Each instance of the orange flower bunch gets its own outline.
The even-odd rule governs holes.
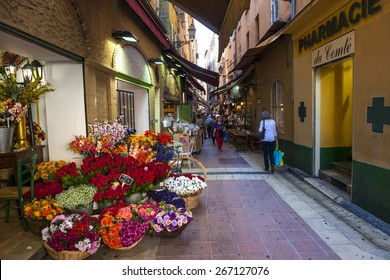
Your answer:
[[[30,202],[25,205],[24,208],[24,213],[26,217],[31,219],[32,220],[41,221],[46,224],[48,224],[56,215],[64,213],[64,211],[53,198],[47,198],[45,199],[34,199]]]
[[[50,161],[46,161],[42,162],[37,165],[36,172],[34,176],[34,180],[36,180],[36,181],[40,179],[47,180],[53,180],[57,179],[56,176],[57,171],[62,167],[67,165],[67,162],[66,162],[62,160],[56,162]]]

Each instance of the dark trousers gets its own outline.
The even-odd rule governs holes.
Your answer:
[[[276,144],[276,141],[269,142],[267,141],[263,141],[262,144],[262,150],[264,159],[265,169],[269,170],[269,162],[271,165],[272,168],[275,164],[274,156],[274,152]]]

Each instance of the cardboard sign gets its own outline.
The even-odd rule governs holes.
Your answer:
[[[179,138],[179,142],[183,145],[181,146],[188,146],[189,144],[189,135],[187,134],[180,134]]]

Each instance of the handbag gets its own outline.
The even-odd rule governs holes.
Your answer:
[[[263,128],[261,132],[259,132],[256,134],[256,138],[261,139],[259,140],[264,140],[266,130],[265,127],[265,122],[263,119]]]
[[[274,156],[275,166],[280,167],[282,167],[284,165],[283,158],[284,152],[280,151],[278,147],[277,147],[274,152]]]

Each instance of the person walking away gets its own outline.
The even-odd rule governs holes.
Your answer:
[[[224,139],[224,132],[226,129],[224,124],[221,119],[221,116],[217,116],[217,121],[214,126],[213,134],[216,139],[217,145],[219,152],[221,152]]]
[[[276,125],[275,121],[271,117],[270,113],[267,111],[263,111],[262,114],[263,119],[260,123],[259,130],[260,134],[265,128],[265,135],[262,141],[262,147],[265,167],[264,170],[268,172],[271,164],[271,173],[274,173],[275,169],[274,151],[278,144]]]
[[[214,146],[215,142],[216,138],[215,139],[214,131],[214,127],[217,121],[215,116],[214,115],[212,116],[211,129],[210,127],[211,131],[211,136],[213,144]]]
[[[205,138],[211,138],[212,132],[212,120],[211,115],[208,115],[205,121],[207,130],[207,137]]]

